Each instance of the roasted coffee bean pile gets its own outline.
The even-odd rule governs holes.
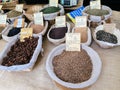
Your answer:
[[[16,35],[20,32],[21,28],[12,28],[9,32],[7,36],[11,37],[12,36]]]
[[[43,14],[48,14],[57,12],[61,9],[59,7],[51,6],[46,8],[45,8],[40,11],[41,12],[45,13]]]
[[[95,9],[89,9],[85,12],[88,14],[97,16],[101,16],[109,14],[109,11],[107,10]]]
[[[7,14],[7,18],[11,18],[16,17],[22,15],[22,12],[19,12],[15,10],[11,10],[13,11],[9,11]]]
[[[31,37],[33,38],[25,38],[25,41],[24,42],[20,42],[20,40],[19,40],[12,46],[10,50],[7,54],[7,56],[3,58],[3,60],[2,65],[5,66],[20,65],[29,63],[31,58],[33,55],[35,49],[38,43],[38,38]]]
[[[117,39],[118,38],[114,35],[110,33],[106,32],[102,30],[101,30],[97,32],[96,35],[96,39],[98,40],[107,42],[115,44],[118,42]]]
[[[92,68],[93,66],[91,60],[89,56],[85,50],[81,50],[81,52],[73,51],[75,52],[69,51],[64,51],[59,55],[58,55],[53,58],[53,62],[51,63],[53,63],[54,71],[57,76],[57,77],[66,82],[75,83],[80,83],[88,80],[89,79],[90,79],[92,72]]]
[[[67,33],[68,28],[66,27],[61,27],[57,28],[53,28],[50,32],[49,34],[50,38],[55,39],[60,39],[65,37],[65,33]]]

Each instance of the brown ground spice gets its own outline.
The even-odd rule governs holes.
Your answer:
[[[62,80],[66,82],[75,83],[80,83],[88,80],[89,79],[90,79],[92,72],[93,65],[92,64],[91,60],[86,51],[82,49],[81,52],[73,51],[75,52],[71,51],[64,51],[59,55],[55,56],[52,63],[53,63],[54,71],[57,76]]]

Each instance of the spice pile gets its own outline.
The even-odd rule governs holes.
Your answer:
[[[66,27],[58,27],[60,28],[55,28],[51,29],[50,33],[49,34],[50,38],[55,39],[60,39],[65,37],[65,33],[67,33],[68,28]]]
[[[96,9],[90,9],[86,10],[86,13],[91,15],[100,16],[106,15],[110,13],[109,12],[108,10]]]
[[[35,49],[38,43],[38,38],[30,37],[32,38],[25,38],[25,41],[24,42],[20,42],[20,40],[19,40],[12,46],[10,50],[7,54],[7,56],[3,58],[3,60],[2,65],[5,66],[20,65],[29,63],[31,58],[33,55]]]
[[[7,14],[7,17],[10,18],[16,17],[22,15],[22,12],[19,12],[15,10],[11,10],[13,11],[9,11]]]
[[[0,27],[0,34],[2,32],[5,27]]]
[[[33,28],[33,33],[36,34],[37,34],[43,31],[44,27],[45,26],[39,25],[32,24],[30,27]]]
[[[75,83],[80,83],[88,80],[89,79],[90,79],[92,72],[92,68],[93,66],[90,58],[86,51],[82,49],[81,52],[73,51],[75,52],[68,51],[64,51],[59,55],[55,56],[52,63],[53,63],[54,71],[57,76],[62,80],[66,82]]]
[[[57,12],[61,9],[59,7],[51,6],[46,8],[45,8],[40,11],[41,12],[43,12],[43,14],[48,14]]]
[[[101,30],[97,32],[96,35],[96,39],[98,40],[107,42],[115,44],[118,42],[117,39],[117,37],[113,34],[106,32],[102,30]]]

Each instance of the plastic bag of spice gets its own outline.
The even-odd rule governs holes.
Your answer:
[[[58,7],[51,7],[52,6],[46,5],[43,7],[43,9],[40,10],[40,13],[42,10],[44,17],[45,20],[54,20],[56,16],[58,16],[60,14],[60,15],[64,15],[64,9],[62,5],[58,4]],[[48,9],[50,9],[49,11]],[[50,8],[49,7],[50,7]],[[50,8],[51,8],[51,9]],[[44,11],[43,11],[44,10]]]
[[[103,48],[112,48],[112,47],[120,45],[118,42],[120,42],[120,39],[114,34],[113,34],[103,31],[104,30],[104,26],[103,25],[99,25],[98,28],[97,26],[93,34],[93,38],[98,45]],[[120,36],[120,31],[119,34]],[[115,30],[117,30],[116,28]]]
[[[102,20],[106,21],[105,20],[109,19],[112,14],[112,11],[108,6],[102,5],[102,9],[100,10],[92,10],[91,11],[90,6],[86,6],[82,13],[84,16],[88,16],[89,20],[92,22],[101,22]],[[103,10],[103,11],[102,12],[102,10]]]
[[[12,71],[28,71],[32,70],[32,69],[34,65],[37,60],[39,54],[42,49],[42,37],[40,34],[39,37],[34,35],[32,38],[29,38],[24,41],[26,42],[20,42],[19,38],[17,37],[16,37],[10,42],[6,45],[4,50],[1,52],[0,57],[0,68],[1,70]]]
[[[28,25],[29,29],[31,26],[33,29],[33,34],[35,34],[39,36],[41,33],[41,35],[45,35],[46,32],[48,27],[48,21],[45,21],[44,26],[40,25],[35,25],[34,22],[32,22]]]
[[[58,45],[63,42],[65,41],[65,33],[69,33],[70,31],[70,25],[67,21],[66,26],[66,27],[55,28],[55,24],[53,25],[52,25],[47,34],[47,37],[50,42],[56,45]]]
[[[92,67],[93,65],[92,69],[92,73],[90,78],[86,81],[84,81],[80,83],[73,83],[67,82],[59,78],[58,77],[55,73],[54,71],[53,60],[55,57],[55,56],[60,55],[62,55],[60,54],[64,51],[62,50],[65,50],[65,44],[62,44],[58,46],[53,49],[48,56],[46,63],[46,69],[50,77],[56,82],[65,87],[74,89],[83,88],[87,87],[95,83],[99,76],[101,71],[102,65],[101,59],[100,58],[96,51],[95,51],[91,48],[85,45],[82,45],[82,49],[86,51],[90,58],[92,62]],[[69,66],[68,69],[72,70],[74,69],[70,69],[72,66],[71,66]],[[63,74],[64,73],[66,72],[60,72],[58,72]],[[84,59],[85,56],[82,55],[83,59]],[[76,67],[77,66],[76,65],[72,65],[74,66],[72,67]],[[76,64],[79,65],[80,63],[78,64],[77,62]],[[65,62],[64,64],[66,65]],[[70,55],[69,57],[71,57]],[[74,68],[76,69],[78,68]],[[79,74],[81,74],[80,72]],[[76,74],[75,75],[76,77]],[[77,77],[76,78],[77,80]]]

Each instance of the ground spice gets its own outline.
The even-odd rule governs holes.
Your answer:
[[[33,24],[29,27],[33,28],[33,33],[36,34],[37,34],[43,31],[44,30],[44,26],[40,25],[37,25]]]
[[[117,39],[117,37],[113,34],[106,32],[102,30],[101,30],[97,32],[96,35],[96,39],[98,40],[107,42],[115,44],[118,42]]]
[[[61,9],[59,7],[51,6],[46,8],[45,8],[40,11],[41,12],[43,12],[43,14],[48,14],[57,12]]]
[[[61,27],[57,28],[53,28],[50,32],[49,34],[50,38],[55,39],[60,39],[65,37],[65,33],[67,33],[68,28],[66,27]]]
[[[25,42],[20,42],[20,40],[19,40],[12,46],[10,50],[7,54],[7,56],[3,58],[2,65],[5,66],[20,65],[29,63],[31,58],[38,43],[38,38],[31,37],[33,38],[25,38]]]
[[[20,33],[21,28],[17,28],[13,27],[9,32],[7,36],[10,37],[18,34],[19,33]]]
[[[15,10],[11,10],[13,11],[9,11],[7,14],[7,17],[10,18],[16,17],[22,15],[22,12],[19,12]]]
[[[55,56],[52,63],[53,63],[54,71],[57,76],[62,80],[66,82],[75,83],[80,83],[88,80],[91,76],[92,72],[92,68],[93,66],[91,60],[86,51],[82,49],[81,52],[73,51],[75,52],[71,51],[64,51],[59,55]]]
[[[100,16],[106,15],[110,13],[109,12],[108,10],[96,9],[90,9],[86,10],[86,13],[91,15]]]
[[[0,27],[0,34],[2,32],[5,27]]]

